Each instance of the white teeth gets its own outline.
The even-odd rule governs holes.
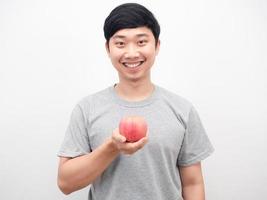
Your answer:
[[[141,65],[142,62],[137,62],[139,63],[124,63],[125,66],[131,68],[137,67],[137,66]]]

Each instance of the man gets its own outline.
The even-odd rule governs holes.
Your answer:
[[[151,82],[150,72],[160,47],[159,35],[160,31],[160,26],[151,12],[140,4],[128,3],[116,7],[105,20],[104,29],[106,41],[106,49],[113,65],[118,72],[119,82],[101,91],[83,98],[74,108],[64,141],[58,154],[60,158],[58,177],[58,184],[63,193],[68,194],[90,185],[88,200],[177,200],[204,200],[204,183],[201,168],[201,161],[212,153],[213,148],[207,136],[195,109],[187,100]],[[148,135],[136,142],[127,142],[125,137],[120,134],[118,127],[121,118],[129,115],[141,116],[145,118],[148,125]]]

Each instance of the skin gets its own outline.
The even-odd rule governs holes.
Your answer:
[[[144,99],[151,95],[154,88],[150,78],[151,67],[153,66],[156,57],[159,51],[160,41],[155,44],[155,39],[150,29],[143,27],[131,29],[123,29],[118,31],[114,34],[106,45],[106,49],[109,57],[115,69],[117,70],[119,78],[119,82],[116,86],[115,89],[119,96],[126,100],[133,101],[139,101]],[[139,61],[143,62],[139,69],[135,71],[125,67],[123,63],[138,63]]]
[[[201,162],[185,167],[180,167],[178,168],[180,173],[182,188],[182,195],[184,199],[185,200],[205,200],[205,192],[204,183],[201,166]]]
[[[114,67],[118,73],[119,83],[116,85],[115,90],[120,97],[129,101],[138,101],[143,100],[150,96],[154,89],[154,86],[151,81],[150,73],[156,57],[159,51],[160,41],[156,42],[151,30],[145,27],[140,27],[136,28],[119,30],[110,38],[109,42],[105,44],[108,55]],[[126,138],[119,133],[119,129],[117,127],[108,139],[101,145],[92,152],[85,155],[74,158],[61,157],[59,162],[58,175],[58,185],[62,192],[66,194],[69,194],[85,187],[92,183],[110,164],[120,153],[130,155],[143,148],[148,141],[148,137],[145,137],[136,142],[130,143],[126,143]],[[182,186],[182,195],[185,200],[204,200],[204,183],[201,168],[201,162],[193,165],[178,168],[180,174]],[[139,64],[141,63],[139,68],[134,69],[125,67],[129,65]]]

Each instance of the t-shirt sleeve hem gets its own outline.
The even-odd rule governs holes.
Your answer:
[[[65,152],[61,151],[57,153],[57,156],[60,157],[66,157],[73,158],[84,155],[87,153],[79,152]]]
[[[208,150],[193,158],[189,160],[185,161],[180,161],[178,162],[178,166],[189,166],[197,163],[205,159],[211,155],[214,151],[214,148],[212,147],[211,146]]]

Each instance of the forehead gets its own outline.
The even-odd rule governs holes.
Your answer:
[[[152,36],[153,38],[153,34],[152,32],[149,28],[145,27],[139,27],[137,28],[130,28],[122,29],[116,32],[112,37],[113,39],[120,38],[127,38],[125,39],[132,38],[141,37],[145,36],[150,37]]]

